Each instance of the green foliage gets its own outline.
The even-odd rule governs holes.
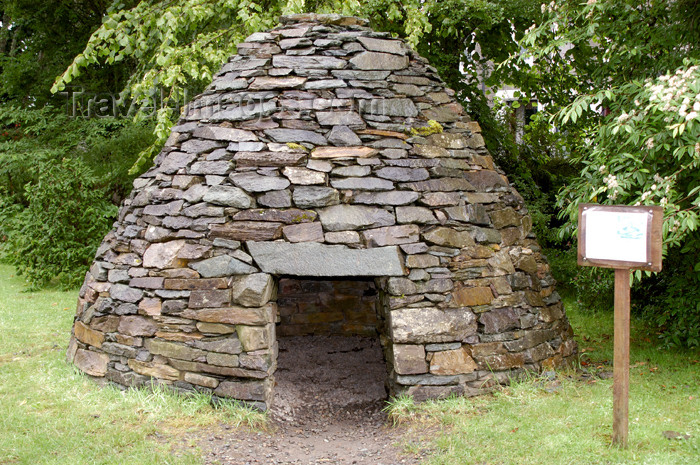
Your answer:
[[[24,186],[28,207],[16,213],[7,232],[7,240],[5,246],[7,260],[34,285],[42,285],[57,276],[63,285],[72,286],[77,285],[82,277],[79,271],[84,271],[92,261],[98,243],[108,231],[116,214],[117,207],[104,200],[105,193],[97,187],[97,179],[89,168],[81,160],[64,158],[58,163],[50,156],[37,163],[37,179]]]
[[[581,168],[580,176],[573,178],[559,194],[558,204],[567,223],[561,231],[563,238],[575,234],[578,205],[582,202],[636,205],[660,205],[664,207],[664,254],[668,260],[683,250],[694,267],[700,262],[700,242],[691,239],[700,225],[700,53],[700,31],[694,18],[700,17],[700,4],[692,0],[643,2],[636,0],[591,0],[585,3],[571,0],[543,5],[541,21],[529,29],[521,43],[528,53],[511,57],[531,76],[520,85],[547,104],[556,127],[583,142],[569,147],[570,159]],[[693,285],[694,279],[685,273],[667,272],[662,280],[638,271],[634,273],[636,281],[653,279],[655,292],[639,302],[647,315],[655,314],[660,305],[678,302],[676,290]],[[678,342],[694,345],[697,337],[692,334],[697,311],[698,295],[688,294],[682,305],[676,307],[673,319],[690,325],[690,332],[679,331],[663,317],[655,320]]]
[[[16,107],[0,106],[0,125],[10,134],[0,144],[0,249],[5,259],[16,266],[34,286],[40,286],[57,277],[62,285],[70,285],[78,283],[93,258],[94,252],[116,216],[116,206],[131,189],[132,176],[127,173],[139,151],[153,142],[152,126],[111,119],[77,119],[48,107],[38,110],[26,110]]]
[[[0,102],[17,104],[26,107],[40,107],[49,102],[59,104],[64,97],[51,95],[50,88],[55,76],[62,72],[84,45],[93,30],[99,26],[101,19],[111,0],[75,0],[68,2],[61,0],[44,0],[40,2],[29,0],[3,0],[0,5]],[[95,69],[82,78],[80,84],[83,88],[105,92],[114,88],[125,70],[113,70]]]
[[[634,293],[635,300],[648,303],[642,310],[642,315],[648,320],[660,328],[659,337],[666,347],[700,347],[700,268],[697,257],[693,252],[700,248],[700,234],[696,231],[687,241],[683,248],[672,250],[664,260],[664,271],[644,280],[643,285],[635,288]]]
[[[591,267],[582,267],[577,265],[577,251],[576,244],[569,244],[568,249],[547,249],[546,253],[553,275],[563,293],[573,296],[581,309],[591,312],[607,312],[612,308],[614,296],[614,272],[610,269]]]
[[[156,116],[156,142],[142,153],[132,172],[144,171],[167,137],[173,121],[178,115],[172,102],[185,100],[185,86],[195,93],[209,83],[213,74],[235,50],[235,45],[249,34],[273,27],[280,14],[309,12],[353,14],[370,18],[373,27],[403,37],[434,64],[475,118],[484,123],[484,135],[491,149],[501,146],[499,134],[492,131],[493,118],[481,117],[491,113],[479,87],[477,76],[482,65],[490,59],[499,61],[519,49],[513,38],[513,25],[518,32],[531,23],[539,4],[531,0],[500,2],[461,0],[438,1],[394,0],[341,1],[337,0],[275,0],[253,2],[249,0],[144,0],[134,5],[114,4],[83,50],[56,81],[52,90],[58,92],[91,69],[132,61],[136,64],[120,94],[122,99],[132,98],[142,108],[152,108],[155,95],[165,95]],[[477,52],[477,42],[481,42],[481,56]],[[493,79],[501,77],[504,73],[496,72]],[[469,74],[465,80],[461,68]],[[139,112],[137,118],[144,116],[144,112]]]

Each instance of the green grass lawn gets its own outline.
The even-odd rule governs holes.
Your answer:
[[[612,313],[589,314],[569,300],[566,307],[583,353],[582,366],[589,375],[574,371],[557,373],[555,378],[532,379],[517,383],[493,395],[470,399],[460,398],[415,405],[401,398],[390,406],[399,420],[436,422],[446,426],[429,447],[435,452],[425,465],[548,464],[700,464],[700,352],[657,351],[654,338],[640,323],[633,320],[631,358],[630,426],[629,449],[623,450],[611,446],[612,420],[612,379],[595,375],[612,371]],[[181,441],[183,434],[221,422],[231,424],[261,421],[261,415],[229,405],[213,410],[206,396],[182,397],[158,389],[121,391],[111,387],[100,388],[65,363],[64,356],[70,332],[77,292],[44,291],[27,294],[22,280],[14,276],[12,268],[0,265],[0,464],[190,464],[202,462],[197,448]],[[662,432],[675,431],[690,438],[668,440]]]
[[[197,448],[179,444],[174,454],[168,442],[178,442],[182,433],[220,422],[256,421],[261,415],[228,405],[214,410],[206,396],[181,397],[161,389],[121,391],[112,387],[102,389],[65,363],[65,352],[70,334],[77,297],[77,291],[64,292],[47,290],[26,294],[23,280],[14,276],[13,268],[0,265],[0,464],[140,464],[190,464],[201,463]]]

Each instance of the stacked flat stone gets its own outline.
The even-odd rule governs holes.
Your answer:
[[[121,207],[117,222],[100,247],[81,290],[68,358],[87,374],[124,386],[141,385],[153,379],[180,389],[205,391],[266,406],[271,401],[276,359],[276,284],[279,276],[374,277],[380,295],[378,311],[392,394],[406,392],[420,399],[456,394],[475,395],[526,371],[566,364],[577,349],[546,261],[531,231],[531,221],[520,197],[486,151],[478,123],[471,121],[430,65],[401,41],[368,29],[363,19],[333,15],[297,15],[281,18],[282,26],[250,36],[215,77],[208,89],[190,104],[152,168],[134,181],[134,191]]]

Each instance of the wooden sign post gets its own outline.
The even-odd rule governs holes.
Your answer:
[[[595,266],[615,269],[613,397],[613,442],[622,447],[627,447],[628,427],[629,372],[630,317],[630,270],[660,271],[662,267],[662,232],[663,208],[658,206],[631,207],[627,206],[605,206],[593,204],[581,204],[579,208],[578,221],[578,264],[582,266]]]

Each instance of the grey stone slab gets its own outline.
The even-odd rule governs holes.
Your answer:
[[[218,256],[198,262],[189,264],[189,267],[198,272],[204,278],[223,277],[232,275],[256,273],[260,270],[228,255],[220,255]]]
[[[229,121],[244,121],[269,115],[277,110],[277,105],[275,101],[268,101],[261,103],[234,107],[214,112],[209,119],[214,122]]]
[[[316,132],[304,130],[279,128],[277,129],[270,129],[263,132],[275,142],[284,143],[296,143],[307,142],[316,145],[326,145],[327,141],[325,137]]]
[[[234,128],[228,128],[216,126],[205,126],[197,128],[194,132],[193,136],[205,139],[212,139],[218,141],[238,142],[243,141],[257,141],[258,139],[253,132]]]
[[[262,206],[274,208],[284,208],[292,206],[291,195],[290,190],[279,190],[277,191],[270,191],[258,197],[258,203]]]
[[[303,242],[324,242],[324,235],[322,226],[320,222],[314,222],[310,223],[295,224],[284,226],[282,232],[285,239],[292,243]]]
[[[283,175],[289,179],[292,184],[299,185],[304,185],[325,184],[326,180],[326,175],[322,172],[312,170],[300,167],[287,167],[283,169]]]
[[[372,177],[348,177],[350,178],[338,179],[332,179],[331,184],[334,188],[339,189],[367,190],[370,191],[388,191],[394,189],[394,184],[390,181],[383,179]]]
[[[363,177],[369,175],[372,169],[368,166],[362,166],[352,165],[348,166],[337,167],[332,170],[331,174],[333,175],[347,177]]]
[[[395,224],[395,218],[393,214],[381,208],[353,205],[336,205],[319,210],[319,217],[326,231],[335,231],[354,230],[387,226],[391,226]]]
[[[407,98],[374,98],[370,100],[359,100],[360,110],[363,115],[382,116],[391,116],[414,117],[418,116],[418,110],[412,100]]]
[[[378,170],[376,174],[378,177],[394,181],[400,181],[404,182],[413,181],[421,181],[429,178],[429,174],[427,170],[423,168],[412,168],[390,167],[386,167]]]
[[[228,206],[245,209],[250,208],[255,204],[254,199],[247,194],[240,188],[232,186],[212,186],[203,197],[203,201],[217,205]]]
[[[332,144],[338,146],[358,146],[362,144],[361,140],[348,126],[338,125],[333,127],[328,137],[328,141]]]
[[[368,37],[358,37],[358,41],[369,51],[389,53],[404,56],[407,50],[402,41],[396,40],[385,40]]]
[[[469,308],[449,309],[440,309],[432,307],[426,308],[406,308],[394,310],[389,313],[390,327],[392,338],[395,343],[439,343],[460,341],[476,333],[477,327],[476,317]]]
[[[385,192],[360,192],[355,194],[352,199],[352,203],[364,204],[387,205],[397,206],[398,205],[407,205],[413,203],[419,198],[419,194],[412,191],[389,191]]]
[[[343,80],[337,79],[321,79],[319,80],[309,81],[304,85],[304,89],[311,90],[333,89],[347,87],[347,83]]]
[[[286,178],[271,176],[265,176],[250,172],[243,173],[233,173],[228,176],[234,184],[244,190],[250,192],[265,192],[273,190],[281,190],[285,189],[290,185],[290,181]]]
[[[297,56],[277,55],[272,58],[274,68],[281,68],[304,69],[342,69],[346,67],[347,63],[345,60],[333,57],[317,56]]]
[[[181,147],[182,150],[188,153],[196,154],[205,153],[224,146],[220,141],[208,140],[192,139],[183,143]]]
[[[376,52],[363,52],[350,60],[350,63],[360,70],[398,70],[406,68],[409,63],[408,57],[386,53]]]
[[[401,255],[397,247],[383,247],[368,249],[352,249],[338,245],[328,245],[308,242],[292,244],[284,242],[248,242],[248,248],[255,261],[264,272],[279,275],[328,277],[335,276],[402,276],[404,272],[401,262]]]
[[[302,208],[323,207],[338,204],[339,202],[339,194],[337,190],[329,187],[311,186],[298,186],[294,188],[293,197],[294,204],[298,207]]]
[[[390,75],[390,71],[374,71],[352,70],[335,70],[331,71],[332,75],[341,79],[354,80],[378,80],[383,81]]]
[[[170,152],[162,161],[159,167],[159,171],[168,174],[174,173],[181,169],[186,167],[196,159],[196,154],[192,153],[174,152]]]
[[[351,127],[364,127],[364,122],[358,113],[351,111],[330,111],[326,112],[317,112],[316,115],[318,122],[323,126],[335,126],[339,125]]]
[[[231,170],[232,166],[231,161],[201,161],[193,163],[189,171],[190,174],[208,175],[225,175]]]

